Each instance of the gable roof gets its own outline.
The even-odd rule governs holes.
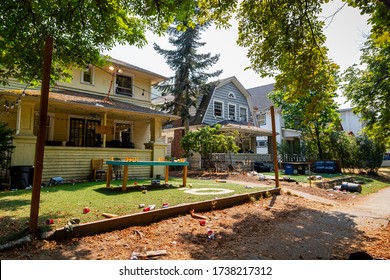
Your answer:
[[[235,76],[233,76],[218,81],[215,86],[216,87],[211,88],[208,94],[203,95],[196,113],[195,117],[190,120],[190,125],[199,125],[203,123],[203,120],[213,95],[216,90],[217,89],[226,85],[226,84],[233,83],[237,88],[247,99],[250,112],[252,112],[253,106],[250,93],[245,89],[245,88],[238,80]]]
[[[162,81],[167,79],[167,77],[161,75],[156,73],[142,68],[123,61],[113,58],[111,58],[111,57],[106,60],[118,66],[122,66],[132,70],[138,72],[147,77],[150,79],[152,84],[156,84]]]
[[[273,104],[273,102],[269,99],[267,95],[274,89],[274,84],[267,84],[269,85],[260,86],[248,89],[246,90],[250,93],[251,97],[254,107],[257,107],[258,110],[262,111],[270,108]]]

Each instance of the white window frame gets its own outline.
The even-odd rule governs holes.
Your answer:
[[[259,148],[268,148],[268,140],[257,140],[256,143],[256,147]],[[263,145],[260,145],[261,142]]]
[[[235,120],[233,121],[237,120],[237,105],[232,103],[228,103],[228,116],[229,120]],[[235,118],[231,119],[230,114],[230,106],[234,106],[234,117]]]
[[[130,125],[131,133],[130,138],[130,142],[133,142],[134,134],[134,123],[131,121],[125,121],[117,120],[115,121],[114,122],[114,137],[115,139],[113,140],[118,140],[122,141],[122,139],[116,139],[116,131],[117,133],[116,128],[117,124],[123,124]]]
[[[94,67],[92,66],[88,66],[88,68],[82,69],[81,72],[81,83],[83,84],[90,85],[94,85]],[[84,80],[84,76],[85,72],[86,72],[88,71],[90,72],[91,80],[92,81],[86,81]]]
[[[224,102],[222,100],[218,100],[214,99],[213,102],[213,116],[216,118],[224,118]],[[216,101],[217,103],[221,103],[222,107],[221,105],[221,116],[216,116],[215,113],[215,105]]]
[[[236,95],[232,92],[229,92],[228,94],[228,98],[235,99],[236,99]]]
[[[258,115],[258,122],[259,126],[263,126],[267,125],[267,122],[266,113],[262,113]],[[265,120],[261,122],[261,119]]]
[[[47,138],[49,138],[44,140],[46,141],[53,141],[54,137],[54,124],[55,114],[53,113],[47,113],[47,120],[49,124],[49,126],[46,126],[47,134]],[[33,130],[39,129],[39,112],[37,111],[35,112],[34,113],[34,126]]]
[[[246,118],[245,122],[248,122],[248,107],[242,106],[240,106],[239,109],[239,119],[242,123],[243,122],[245,121],[241,119],[241,113],[242,109],[245,109],[246,113]]]
[[[132,75],[120,73],[115,75],[115,87],[114,89],[115,95],[131,97],[134,97],[135,92],[134,91],[134,76]],[[117,91],[118,87],[117,78],[119,76],[127,77],[131,79],[131,88],[128,88],[131,90],[131,94],[129,93],[118,93]]]

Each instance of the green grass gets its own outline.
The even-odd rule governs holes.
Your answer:
[[[180,188],[183,179],[172,178],[170,182],[173,186],[147,187],[147,193],[143,193],[142,185],[150,184],[151,179],[140,180],[129,180],[127,192],[123,192],[121,188],[121,181],[111,181],[112,188],[106,188],[105,182],[93,182],[74,184],[66,184],[42,188],[40,198],[39,219],[38,223],[41,231],[65,226],[68,220],[72,218],[80,218],[83,223],[105,219],[101,213],[107,213],[121,215],[141,212],[144,210],[138,206],[141,204],[150,205],[155,205],[157,210],[162,208],[162,204],[167,203],[171,206],[185,203],[189,203],[207,200],[217,197],[222,197],[231,196],[236,194],[249,193],[261,190],[272,188],[272,185],[264,188],[256,187],[252,189],[245,188],[245,185],[241,185],[232,183],[220,183],[213,180],[203,180],[187,179],[187,185],[192,184],[192,189],[205,188],[213,188],[234,190],[234,192],[224,195],[220,194],[200,195],[184,193],[191,188]],[[0,236],[0,244],[12,238],[11,236],[27,228],[30,212],[31,190],[18,190],[16,191],[6,191],[0,192],[0,209],[2,214],[0,218],[0,225],[2,229]],[[46,219],[54,219],[54,224],[50,226],[45,225]],[[84,207],[89,207],[91,211],[87,214],[83,214]],[[135,181],[139,184],[134,185]]]

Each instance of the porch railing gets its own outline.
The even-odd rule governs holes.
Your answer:
[[[256,154],[244,153],[234,154],[214,153],[212,158],[212,162],[213,162],[217,170],[222,172],[227,170],[231,165],[235,169],[241,171],[250,171],[254,170],[254,162],[262,162],[268,165],[272,166],[273,158],[272,154]],[[190,169],[195,170],[200,170],[205,166],[203,166],[201,158],[199,154],[196,154],[190,158]]]
[[[49,181],[50,178],[59,176],[66,180],[77,179],[91,179],[92,177],[91,160],[97,158],[105,159],[104,161],[114,158],[119,158],[123,159],[127,157],[137,157],[140,161],[143,160],[147,161],[152,160],[152,150],[146,149],[132,149],[110,148],[75,147],[51,146],[45,146],[44,163],[42,178],[44,183]],[[129,169],[129,178],[150,178],[152,175],[152,167],[135,166]],[[104,163],[104,169],[108,168]]]

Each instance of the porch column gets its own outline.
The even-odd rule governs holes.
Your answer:
[[[163,142],[162,139],[161,135],[162,129],[162,121],[163,120],[154,118],[150,120],[150,134],[151,138],[150,141],[153,142]]]
[[[15,136],[13,140],[13,144],[15,148],[11,158],[11,166],[20,165],[34,165],[35,157],[35,149],[36,141],[37,137],[33,135],[34,126],[34,122],[35,102],[22,99],[17,109],[16,132]]]
[[[105,112],[103,118],[103,126],[106,127],[107,125],[107,112]],[[106,147],[106,143],[107,135],[105,132],[103,135],[103,140],[102,147],[104,148]]]
[[[152,155],[152,160],[154,161],[158,161],[160,157],[161,158],[165,158],[167,152],[167,148],[168,144],[165,144],[162,139],[161,135],[162,129],[162,120],[160,119],[154,118],[150,120],[150,135],[151,137],[150,142],[152,150],[153,150]],[[161,177],[163,177],[165,173],[165,167],[163,166],[153,166],[152,169],[152,176],[154,177],[157,175],[161,175]]]

